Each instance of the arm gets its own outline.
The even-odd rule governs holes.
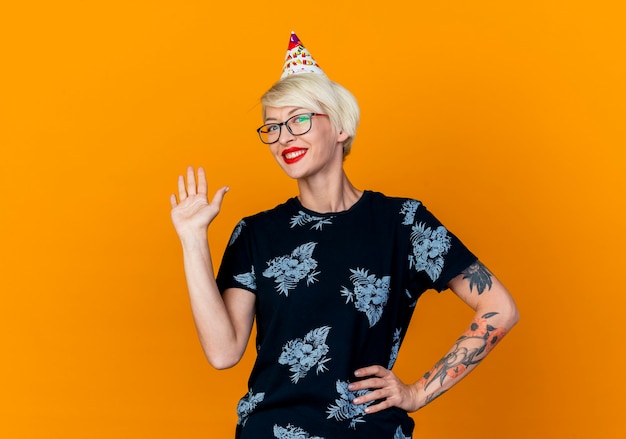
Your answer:
[[[420,407],[432,401],[457,383],[479,364],[512,327],[517,323],[519,316],[514,301],[504,286],[489,271],[482,263],[476,262],[449,283],[451,290],[474,310],[475,314],[472,322],[446,355],[428,372],[415,384],[420,395]]]
[[[355,376],[369,376],[370,378],[351,384],[351,390],[375,389],[368,394],[355,399],[355,404],[362,404],[381,399],[380,403],[366,407],[366,413],[373,413],[394,406],[401,408],[410,412],[418,410],[435,399],[460,381],[479,364],[510,329],[514,326],[518,319],[517,309],[511,296],[503,285],[480,262],[476,262],[459,275],[450,281],[448,285],[457,296],[475,310],[474,318],[467,329],[458,339],[444,357],[435,364],[431,370],[415,383],[411,385],[404,384],[390,371],[380,366],[372,366],[360,369],[355,372]]]
[[[207,236],[207,228],[219,212],[223,198],[228,189],[226,186],[218,190],[210,203],[208,202],[206,177],[203,169],[199,168],[197,186],[193,168],[189,167],[187,173],[187,188],[184,179],[181,175],[178,180],[179,202],[175,195],[171,196],[171,217],[182,245],[186,279],[194,320],[202,347],[208,360],[215,368],[222,369],[234,366],[241,359],[249,338],[254,318],[255,296],[251,293],[242,289],[228,289],[221,295],[216,283]]]

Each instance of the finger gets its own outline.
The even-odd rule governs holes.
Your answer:
[[[378,389],[386,387],[386,383],[383,379],[379,378],[371,378],[363,380],[354,382],[349,384],[348,389],[351,391]]]
[[[187,171],[187,191],[188,195],[194,195],[197,193],[196,188],[196,182],[194,168],[190,166]]]
[[[206,174],[203,168],[199,166],[198,171],[198,187],[197,189],[199,194],[207,194],[207,185]]]
[[[177,204],[177,199],[175,194],[171,194],[170,197],[170,203],[172,208],[174,208],[176,207],[178,203]]]
[[[376,413],[391,407],[394,405],[389,402],[390,401],[384,400],[380,402],[380,403],[367,406],[364,410],[367,414],[371,414]]]
[[[227,185],[217,190],[212,200],[211,199],[211,204],[216,205],[219,209],[221,206],[223,199],[225,195],[229,190],[230,189]]]
[[[179,175],[178,180],[178,186],[179,198],[181,202],[187,198],[187,193],[186,191],[184,177]]]
[[[381,400],[386,398],[387,394],[384,390],[376,390],[366,393],[365,395],[361,395],[357,397],[353,398],[352,402],[357,405],[370,403],[377,400]]]
[[[385,375],[389,371],[381,366],[377,365],[373,365],[375,366],[370,366],[358,369],[354,373],[356,377],[377,376],[381,377]]]

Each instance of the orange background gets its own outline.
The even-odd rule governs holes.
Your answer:
[[[483,437],[624,438],[624,295],[620,282],[624,262],[626,110],[625,16],[621,1],[466,1],[378,3],[326,1],[291,3],[179,1],[58,1],[5,2],[0,8],[0,240],[0,338],[0,437],[13,438],[232,438],[237,399],[245,393],[252,352],[235,369],[217,372],[206,363],[196,338],[185,289],[179,244],[169,220],[169,194],[175,190],[177,177],[189,164],[206,166],[212,188],[226,183],[232,188],[209,236],[218,261],[234,223],[241,217],[272,206],[295,194],[295,183],[286,180],[253,131],[261,123],[258,97],[278,78],[290,31],[294,29],[329,75],[355,93],[362,107],[362,124],[346,168],[356,186],[420,199],[504,281],[516,298],[523,318],[506,340],[466,381],[415,415],[418,438]],[[468,324],[472,313],[448,292],[423,296],[396,370],[405,380],[416,380],[438,360]]]

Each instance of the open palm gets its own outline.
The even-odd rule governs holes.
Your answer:
[[[209,203],[207,195],[207,182],[205,172],[203,168],[199,168],[197,181],[196,183],[195,172],[193,166],[187,169],[187,185],[183,176],[179,176],[178,181],[178,200],[175,194],[171,195],[170,200],[172,208],[171,215],[174,226],[180,237],[200,232],[205,233],[209,225],[219,213],[224,194],[228,191],[228,187],[223,187],[217,190],[212,200]]]

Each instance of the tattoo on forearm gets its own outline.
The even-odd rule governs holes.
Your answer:
[[[505,334],[506,330],[502,327],[498,328],[490,324],[487,320],[498,314],[497,312],[491,312],[485,314],[473,321],[466,333],[459,338],[450,352],[443,358],[428,372],[419,380],[425,390],[434,382],[438,380],[441,386],[446,378],[455,378],[463,374],[467,369],[480,363],[482,360],[502,338]],[[443,393],[443,391],[437,391],[427,397],[427,402],[432,401]]]
[[[443,391],[435,392],[427,396],[425,401],[426,403],[427,404],[431,402],[437,398],[445,393],[446,393],[447,389]]]
[[[469,279],[470,287],[471,292],[475,286],[480,296],[486,289],[490,290],[493,284],[492,279],[492,274],[479,260],[462,272],[463,276],[463,279]]]

